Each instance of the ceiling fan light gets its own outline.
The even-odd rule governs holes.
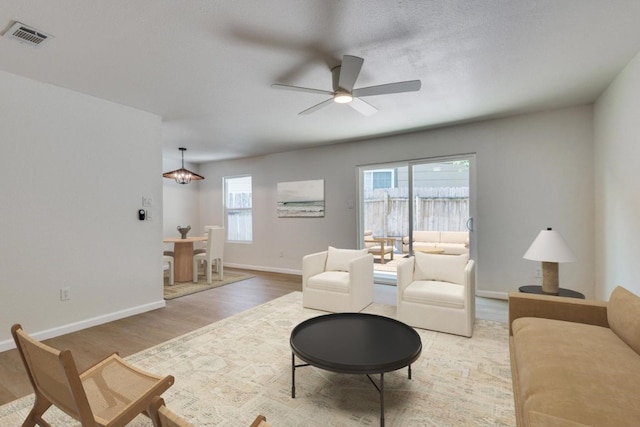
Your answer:
[[[342,104],[350,103],[353,99],[353,97],[350,93],[346,92],[337,92],[334,96],[334,102]]]

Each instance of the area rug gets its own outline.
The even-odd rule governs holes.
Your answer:
[[[294,292],[277,299],[128,357],[129,361],[144,369],[161,374],[175,375],[176,382],[163,396],[170,408],[199,426],[248,426],[257,414],[263,414],[274,427],[291,426],[379,426],[379,395],[366,376],[338,374],[310,367],[296,369],[296,399],[291,399],[291,353],[289,342],[291,330],[301,321],[325,313],[302,308],[300,292]],[[508,348],[508,326],[497,322],[478,320],[471,339],[418,329],[423,345],[422,355],[412,366],[412,379],[408,380],[406,368],[385,375],[386,426],[515,426]],[[0,407],[0,426],[19,426],[31,407],[33,396],[28,396]],[[53,426],[75,426],[80,425],[53,407],[45,414]],[[364,311],[394,317],[395,306],[373,304]],[[140,415],[129,426],[151,426],[150,420]]]
[[[239,273],[223,273],[223,280],[217,280],[217,275],[213,275],[212,283],[208,284],[206,280],[206,275],[200,273],[198,283],[188,282],[177,282],[173,285],[168,285],[168,280],[165,276],[164,287],[164,299],[169,300],[207,290],[255,277],[251,275]]]

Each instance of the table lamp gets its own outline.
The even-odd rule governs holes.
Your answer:
[[[559,287],[558,263],[571,262],[576,261],[576,257],[565,241],[559,233],[550,228],[541,231],[523,256],[524,259],[538,261],[542,261],[542,291],[544,294],[559,295]]]

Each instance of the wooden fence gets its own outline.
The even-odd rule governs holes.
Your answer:
[[[416,213],[414,220],[414,230],[455,231],[467,231],[466,224],[469,217],[469,194],[468,187],[439,187],[437,188],[420,188],[414,189],[414,202]],[[408,189],[404,188],[395,188],[393,189],[378,189],[365,192],[364,203],[364,229],[373,231],[374,236],[408,236],[409,228],[408,220],[409,216]]]

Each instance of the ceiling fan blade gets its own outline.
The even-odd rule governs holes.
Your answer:
[[[352,93],[354,97],[372,96],[376,95],[418,91],[421,87],[421,80],[411,80],[413,81],[408,81],[385,84],[381,85],[355,89]]]
[[[326,100],[309,108],[298,113],[300,115],[307,115],[312,113],[332,103],[333,103],[333,98],[330,98]]]
[[[352,108],[360,113],[365,116],[370,116],[374,114],[378,111],[375,107],[368,103],[358,98],[354,98],[349,104]]]
[[[351,92],[360,73],[364,60],[364,59],[359,57],[348,55],[344,55],[340,70],[338,82],[338,87],[347,91]]]
[[[333,92],[325,90],[316,89],[303,87],[295,86],[280,84],[272,84],[271,87],[275,89],[288,90],[303,92],[310,93],[314,93],[333,96]]]

